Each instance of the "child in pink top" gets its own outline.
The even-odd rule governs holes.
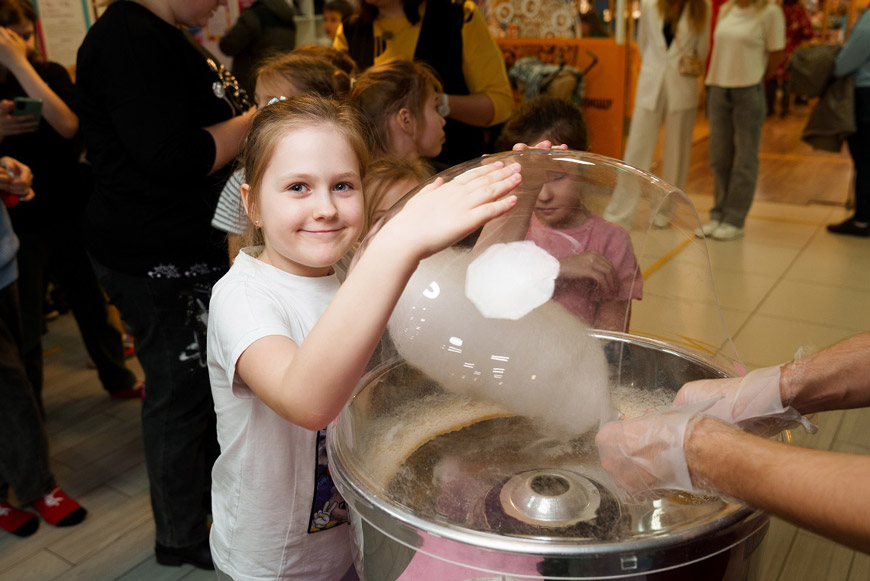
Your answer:
[[[628,232],[618,225],[608,222],[583,205],[582,180],[575,174],[547,172],[549,178],[538,193],[526,238],[534,242],[560,261],[560,273],[556,283],[554,299],[594,328],[621,331],[628,331],[631,299],[642,299],[642,280]],[[587,133],[582,111],[572,103],[551,97],[542,96],[526,102],[506,125],[500,138],[503,149],[510,143],[536,143],[544,140],[566,144],[569,149],[587,150]]]
[[[572,224],[561,228],[547,223],[549,207],[535,212],[526,239],[534,242],[560,261],[561,271],[557,280],[553,298],[592,327],[627,332],[630,313],[630,299],[642,299],[642,277],[637,265],[628,233],[621,227],[579,208],[573,209]],[[544,192],[552,183],[543,188],[538,204],[545,196]]]

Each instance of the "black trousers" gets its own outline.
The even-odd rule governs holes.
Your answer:
[[[212,287],[223,273],[219,272],[190,278],[152,278],[119,272],[93,261],[99,280],[127,324],[136,344],[137,356],[145,373],[146,390],[142,410],[143,443],[148,474],[157,541],[166,547],[182,547],[202,542],[208,538],[206,516],[210,509],[211,468],[219,452],[216,434],[216,421],[207,367],[206,340],[207,310]]]
[[[849,150],[854,162],[855,174],[855,213],[853,220],[866,223],[870,222],[870,87],[855,87],[855,103],[857,131],[847,139]]]
[[[13,488],[19,501],[23,504],[28,504],[49,492],[56,484],[49,467],[48,443],[41,416],[38,411],[35,396],[27,377],[21,356],[21,331],[17,285],[13,283],[0,290],[0,500],[7,500],[9,487]]]
[[[131,388],[136,381],[135,375],[126,367],[121,334],[110,321],[106,299],[98,282],[78,231],[75,227],[59,224],[51,228],[18,233],[20,248],[18,254],[19,276],[18,282],[22,321],[23,358],[28,377],[34,389],[39,406],[42,410],[43,367],[41,337],[45,326],[43,305],[50,274],[63,289],[89,356],[95,364],[101,384],[109,393]]]

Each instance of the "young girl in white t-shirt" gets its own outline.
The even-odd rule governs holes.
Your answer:
[[[364,223],[362,184],[368,146],[356,109],[329,99],[304,95],[272,104],[256,113],[242,154],[246,178],[241,192],[252,229],[263,245],[242,249],[229,273],[216,284],[209,309],[208,360],[221,452],[213,470],[211,552],[220,577],[237,580],[264,579],[336,580],[353,577],[345,507],[328,474],[323,445],[324,430],[344,406],[379,340],[395,303],[420,260],[452,244],[516,204],[515,196],[504,197],[520,183],[519,165],[489,164],[444,183],[440,179],[425,188],[377,232],[340,288],[332,266],[356,243]]]

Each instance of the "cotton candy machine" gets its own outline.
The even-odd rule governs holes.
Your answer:
[[[441,174],[447,180],[480,163],[520,161],[525,178],[518,205],[509,215],[422,263],[398,304],[373,366],[328,433],[331,474],[351,509],[356,568],[366,580],[613,579],[743,580],[750,576],[769,521],[765,515],[724,498],[671,493],[643,503],[626,501],[600,466],[594,440],[598,423],[621,413],[630,417],[669,403],[686,380],[732,376],[740,367],[715,297],[705,243],[691,235],[701,220],[688,198],[663,182],[613,160],[576,152],[523,152],[484,158]],[[634,266],[620,269],[621,287],[569,264],[591,250],[611,261],[626,260]],[[616,232],[593,217],[605,213],[614,194],[638,200],[627,229]],[[622,253],[622,258],[599,240],[583,239],[583,225],[592,221]],[[559,213],[584,217],[579,225],[549,218]],[[570,237],[567,248],[549,244],[545,236]],[[554,191],[560,189],[561,205],[547,204]],[[706,312],[702,325],[687,314]]]

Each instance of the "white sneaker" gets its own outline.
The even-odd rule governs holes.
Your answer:
[[[733,240],[742,237],[744,233],[744,229],[725,223],[721,223],[712,233],[712,238],[721,241]]]
[[[694,235],[699,238],[707,237],[711,236],[716,229],[720,226],[720,221],[712,220],[702,226],[695,229]]]
[[[653,227],[661,229],[670,227],[671,218],[663,212],[658,212],[652,219],[652,223]]]

